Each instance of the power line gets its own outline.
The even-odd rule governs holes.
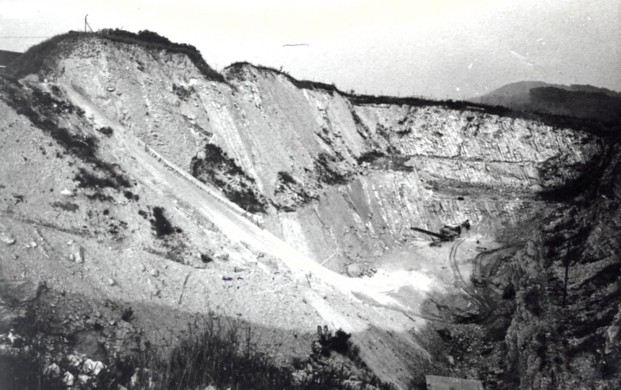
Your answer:
[[[45,38],[49,38],[52,36],[0,36],[0,39],[36,39]]]

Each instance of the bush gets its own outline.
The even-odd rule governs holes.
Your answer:
[[[292,177],[292,175],[285,171],[279,171],[278,173],[278,177],[277,179],[279,183],[286,184],[293,184],[293,185],[297,184],[296,180]]]
[[[153,207],[153,217],[150,221],[155,232],[157,237],[161,237],[172,234],[176,232],[176,230],[164,214],[164,209],[161,207]]]
[[[112,128],[108,126],[106,126],[96,129],[101,133],[109,137],[113,134],[113,130]]]
[[[204,148],[204,158],[193,157],[190,164],[190,169],[192,176],[205,183],[209,183],[220,188],[228,199],[239,206],[246,211],[253,213],[265,213],[268,208],[268,201],[258,189],[255,180],[250,176],[231,158],[218,145],[208,144]]]
[[[218,388],[245,389],[290,389],[309,390],[332,389],[353,389],[345,382],[350,378],[344,369],[328,365],[316,370],[302,381],[295,381],[292,368],[277,365],[266,355],[258,351],[252,340],[252,331],[238,323],[224,323],[209,317],[202,324],[196,323],[188,327],[188,336],[184,339],[166,356],[148,351],[142,356],[144,360],[134,362],[134,366],[147,369],[137,369],[140,385],[146,386],[150,379],[154,380],[156,389],[194,389],[212,385]],[[391,387],[376,380],[372,383],[387,389]],[[360,388],[365,388],[366,383],[364,379]],[[298,361],[299,366],[307,366]]]
[[[302,370],[316,360],[308,359],[299,359],[290,366],[277,364],[267,355],[258,350],[250,327],[234,320],[224,320],[206,315],[189,324],[186,335],[174,345],[155,347],[147,342],[130,357],[112,357],[105,362],[107,368],[85,385],[76,388],[116,389],[121,386],[128,388],[161,390],[176,389],[202,389],[211,385],[218,388],[267,390],[278,389],[310,390],[337,389],[349,390],[370,388],[393,389],[391,385],[382,382],[366,370],[353,385],[349,379],[353,373],[342,365],[336,366],[327,361],[314,365],[314,369],[303,376],[294,376],[294,369]],[[38,335],[19,356],[0,356],[0,382],[2,389],[20,389],[44,390],[67,389],[61,379],[63,371],[70,371],[77,377],[78,373],[66,357],[54,362],[59,366],[61,375],[54,377],[43,373],[51,361],[46,361],[50,351],[59,348],[46,345]],[[328,331],[327,346],[338,349],[348,348],[350,335],[340,330],[333,335]],[[123,308],[121,316],[123,321],[133,321],[134,310],[128,306]]]
[[[319,338],[319,343],[321,346],[321,354],[328,357],[332,351],[345,355],[347,354],[351,344],[350,340],[351,334],[347,333],[341,329],[339,329],[333,334],[326,325],[322,328],[318,325],[317,330]]]

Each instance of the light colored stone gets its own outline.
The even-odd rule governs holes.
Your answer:
[[[90,359],[86,359],[83,364],[82,367],[82,372],[86,373],[87,374],[97,376],[105,367],[104,363],[103,363],[99,361],[95,361]]]
[[[607,336],[608,340],[610,343],[614,343],[619,333],[621,328],[617,325],[612,325],[614,326],[610,326],[607,330]]]
[[[75,193],[72,191],[66,188],[65,188],[59,193],[64,196],[71,197],[75,196]]]
[[[351,263],[346,266],[346,273],[351,277],[358,277],[362,275],[362,268],[360,264],[355,263]]]
[[[53,363],[49,365],[44,369],[44,374],[46,375],[55,376],[59,376],[61,371],[60,367],[55,363]]]
[[[82,246],[78,246],[77,250],[75,252],[75,262],[80,264],[84,262],[85,258],[85,251],[83,247]]]
[[[10,234],[5,232],[0,232],[0,241],[1,241],[7,245],[13,245],[16,241],[14,237]]]
[[[63,381],[66,386],[70,387],[74,385],[75,383],[75,376],[68,371],[64,373]]]
[[[69,361],[70,365],[74,367],[78,367],[82,364],[83,360],[80,356],[73,354],[71,354],[67,356],[67,360]]]

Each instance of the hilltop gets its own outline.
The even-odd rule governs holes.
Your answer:
[[[15,52],[3,50],[0,50],[0,74],[5,72],[5,68],[13,61],[19,57],[22,53]]]
[[[606,122],[617,123],[621,120],[621,93],[607,89],[595,87],[588,85],[560,85],[534,81],[525,81],[508,84],[480,97],[471,99],[471,101],[493,106],[500,106],[518,110],[567,116],[578,118],[588,118]]]

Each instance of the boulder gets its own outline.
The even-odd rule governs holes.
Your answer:
[[[64,382],[66,386],[71,387],[75,384],[75,376],[68,371],[64,374],[63,381]]]
[[[362,267],[360,264],[356,263],[351,263],[346,266],[346,272],[348,276],[353,277],[359,277],[362,275],[363,271]]]
[[[53,363],[44,368],[44,374],[46,375],[53,376],[57,377],[60,376],[61,369],[60,368],[56,363]]]
[[[83,263],[85,259],[85,251],[83,247],[79,246],[77,246],[77,247],[74,254],[75,258],[75,262],[79,264]]]
[[[6,244],[7,245],[13,245],[16,241],[15,239],[10,233],[6,232],[0,232],[0,241]]]
[[[90,359],[86,359],[83,364],[82,367],[82,372],[89,375],[97,376],[105,367],[104,363],[100,361],[95,361]]]
[[[71,197],[75,196],[75,193],[72,191],[66,188],[65,188],[59,193],[64,196]]]

